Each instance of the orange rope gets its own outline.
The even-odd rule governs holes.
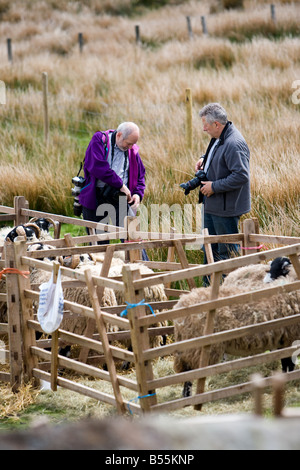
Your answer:
[[[262,244],[258,246],[248,247],[242,247],[241,245],[241,249],[246,250],[259,250],[263,248],[265,248],[267,250],[268,248],[263,244]]]
[[[1,271],[0,272],[0,279],[3,277],[1,276],[8,273],[15,274],[19,274],[26,278],[27,278],[30,273],[29,271],[21,271],[15,268],[5,268]]]

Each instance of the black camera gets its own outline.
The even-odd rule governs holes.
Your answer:
[[[119,197],[121,196],[125,196],[125,194],[118,189],[109,185],[105,185],[101,192],[101,195],[102,199],[108,203],[114,203],[119,201]]]
[[[180,184],[180,188],[181,187],[185,190],[184,194],[187,195],[191,192],[190,191],[195,189],[200,186],[201,186],[201,181],[208,181],[206,174],[203,170],[199,169],[195,174],[195,177],[189,181],[185,183]],[[202,192],[201,194],[200,192],[199,201],[200,202],[202,202],[203,198]],[[202,201],[201,199],[200,201],[201,197],[202,195]]]
[[[72,178],[72,182],[74,186],[71,191],[72,195],[73,197],[74,195],[74,202],[73,207],[74,215],[80,217],[80,216],[82,212],[82,206],[79,202],[79,195],[81,190],[85,184],[85,178],[81,176],[76,176]]]

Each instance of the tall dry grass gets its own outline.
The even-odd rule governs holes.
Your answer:
[[[82,2],[80,7],[74,2],[41,2],[37,0],[29,6],[24,2],[14,2],[3,12],[0,27],[1,38],[12,37],[14,64],[8,64],[5,41],[0,46],[0,79],[5,82],[7,90],[7,105],[0,105],[1,127],[0,153],[1,159],[0,204],[11,205],[14,195],[21,194],[27,198],[32,208],[67,214],[72,213],[71,179],[77,172],[90,138],[96,130],[116,127],[123,120],[135,120],[141,128],[140,151],[147,170],[147,188],[144,205],[197,203],[196,191],[186,198],[178,185],[194,174],[194,163],[205,150],[209,140],[202,132],[198,111],[207,102],[219,100],[227,110],[229,117],[243,133],[251,150],[252,215],[259,218],[263,232],[299,235],[300,210],[299,205],[299,105],[292,102],[292,83],[300,78],[300,40],[296,36],[300,12],[300,2],[276,4],[277,24],[271,23],[269,3],[247,0],[244,10],[210,13],[211,2],[190,1],[146,12],[137,17],[114,16],[106,12],[119,8],[119,3],[111,0],[109,9],[101,10],[101,2]],[[42,71],[48,72],[49,82],[50,141],[47,149],[43,140]],[[185,88],[191,88],[193,100],[193,150],[186,149],[185,132]],[[78,53],[77,32],[83,32],[85,41],[83,53]],[[142,47],[136,47],[134,25],[140,24]],[[206,14],[209,36],[203,37],[200,18]],[[191,17],[194,35],[193,40],[189,39],[186,21],[187,14]]]

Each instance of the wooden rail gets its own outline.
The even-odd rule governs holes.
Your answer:
[[[50,351],[44,349],[51,346],[51,340],[36,341],[34,332],[42,330],[33,313],[33,302],[39,302],[39,293],[29,280],[15,274],[6,274],[7,294],[0,293],[0,302],[7,302],[9,314],[9,324],[0,324],[0,334],[8,334],[10,343],[10,373],[0,371],[0,380],[9,381],[16,390],[23,380],[32,378],[46,380],[54,387],[58,385],[115,406],[119,413],[125,413],[129,405],[131,412],[139,414],[152,411],[167,412],[189,405],[198,406],[210,401],[250,391],[251,383],[240,384],[211,392],[205,392],[204,387],[206,377],[265,363],[292,355],[298,348],[294,345],[284,349],[208,366],[204,355],[200,367],[192,371],[161,377],[154,377],[153,361],[188,349],[201,348],[208,352],[211,345],[274,329],[290,326],[300,322],[300,314],[229,330],[213,333],[215,315],[220,307],[259,301],[267,296],[284,294],[300,289],[300,266],[298,259],[300,251],[300,238],[265,235],[256,233],[257,225],[252,221],[245,223],[241,233],[221,236],[150,233],[130,231],[131,243],[118,243],[110,250],[111,245],[98,245],[78,246],[85,243],[95,243],[99,238],[98,234],[72,238],[74,246],[68,246],[65,239],[52,240],[54,249],[47,251],[47,256],[70,256],[83,253],[104,253],[107,261],[116,252],[122,250],[130,254],[135,261],[141,262],[135,250],[163,248],[169,249],[167,262],[147,262],[148,266],[161,271],[150,275],[143,275],[132,265],[125,266],[122,277],[108,278],[108,262],[103,275],[97,276],[67,268],[61,267],[65,287],[87,286],[94,302],[89,307],[65,300],[64,307],[71,314],[94,322],[96,329],[85,335],[78,335],[61,329],[57,330],[57,344],[76,344],[83,350],[91,350],[100,356],[95,356],[108,364],[109,371],[102,370],[85,360],[65,358],[59,354],[57,346]],[[299,280],[292,283],[222,298],[218,296],[218,278],[224,273],[240,267],[272,260],[278,256],[289,256],[298,275]],[[190,307],[176,308],[176,300],[143,303],[144,288],[160,284],[166,285],[165,292],[177,296],[185,290],[171,289],[171,282],[186,280],[190,289],[196,285],[194,279],[213,274],[215,289],[215,298]],[[154,348],[150,347],[149,337],[153,334],[173,333],[173,319],[208,311],[209,322],[203,336]],[[184,250],[185,244],[201,240],[207,250],[211,243],[239,243],[244,251],[245,256],[206,265],[189,265]],[[69,223],[107,231],[102,238],[120,235],[126,237],[129,232],[104,224],[100,227],[95,223],[53,214],[29,210],[23,198],[17,197],[14,208],[0,207],[5,214],[21,224],[30,217],[51,217],[59,223]],[[52,265],[40,260],[43,255],[40,251],[26,252],[27,245],[23,240],[5,247],[5,260],[0,260],[0,267],[16,267],[23,271],[35,268],[49,273],[54,269]],[[193,397],[176,399],[160,404],[155,390],[196,379],[201,386]],[[110,382],[113,393],[107,394],[59,376],[56,371],[60,367]],[[126,306],[100,307],[96,293],[103,291],[104,287],[122,292],[131,306],[126,309],[126,316],[119,316]],[[134,380],[117,373],[114,361],[128,361],[135,365],[136,376]],[[132,352],[110,344],[116,338],[131,339]],[[134,393],[139,403],[124,398],[120,387],[124,387]],[[264,243],[284,246],[260,252],[259,243]],[[108,333],[105,326],[109,323],[123,330],[117,333]],[[287,375],[288,380],[300,379],[299,370]],[[152,327],[153,323],[169,322],[169,327]],[[252,249],[254,254],[248,254],[244,248]],[[150,306],[157,311],[154,318]],[[268,377],[265,384],[272,383]]]

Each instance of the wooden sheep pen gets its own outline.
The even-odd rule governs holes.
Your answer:
[[[8,325],[0,324],[0,332],[9,335],[9,351],[6,355],[10,364],[10,372],[0,372],[0,380],[10,382],[14,390],[24,381],[34,378],[49,381],[54,391],[58,385],[115,406],[119,413],[125,413],[129,405],[131,413],[166,412],[192,405],[198,408],[204,403],[251,391],[253,386],[250,382],[209,392],[204,392],[205,378],[238,369],[268,362],[292,355],[297,350],[295,346],[258,355],[208,366],[207,352],[212,344],[274,328],[295,324],[300,321],[300,315],[293,316],[213,334],[216,310],[222,306],[254,301],[279,292],[288,292],[300,289],[300,266],[298,258],[300,251],[300,239],[295,237],[282,237],[259,234],[255,220],[244,221],[243,231],[238,234],[218,237],[206,235],[203,241],[209,255],[209,244],[219,242],[240,243],[244,249],[249,248],[255,253],[206,265],[189,266],[183,246],[191,241],[191,237],[168,239],[161,234],[147,234],[148,241],[136,241],[147,235],[127,228],[131,243],[116,243],[115,250],[124,250],[130,254],[131,261],[139,261],[140,249],[167,247],[169,251],[168,262],[146,262],[150,267],[164,271],[142,276],[138,268],[124,265],[121,279],[113,279],[106,276],[92,276],[88,270],[84,273],[68,268],[60,267],[62,274],[70,279],[69,285],[87,285],[93,307],[86,307],[66,300],[63,307],[74,315],[83,315],[96,322],[97,330],[81,336],[59,329],[51,338],[51,352],[45,349],[49,342],[36,342],[35,331],[42,329],[33,315],[33,301],[38,302],[39,293],[32,289],[29,278],[19,275],[34,267],[43,270],[56,272],[57,266],[39,260],[40,252],[26,252],[26,241],[20,240],[5,247],[5,260],[0,261],[1,269],[12,268],[19,270],[6,274],[7,294],[0,294],[2,300],[6,299],[8,307]],[[289,256],[298,275],[298,281],[278,287],[259,290],[225,298],[218,298],[221,274],[243,266],[271,260],[278,256]],[[175,297],[180,295],[180,291],[168,288],[173,281],[187,280],[190,289],[195,286],[195,278],[212,274],[212,292],[210,301],[182,309],[173,308],[177,300],[143,303],[144,288],[161,283],[165,285],[167,294]],[[164,346],[151,348],[149,342],[149,327],[155,323],[167,321],[171,323],[176,318],[200,312],[207,312],[207,323],[205,335],[187,341],[175,342]],[[198,369],[164,377],[154,377],[152,362],[158,358],[170,356],[187,348],[202,348],[201,362]],[[79,345],[84,350],[93,350],[104,357],[108,372],[88,363],[86,358],[82,361],[58,356],[58,343],[62,342]],[[0,206],[0,210],[19,223],[29,217],[50,216],[59,223],[72,222],[96,229],[96,223],[28,210],[23,201],[13,209]],[[53,240],[55,248],[46,253],[50,256],[67,256],[83,253],[106,252],[107,264],[111,255],[109,245],[66,246],[66,239]],[[165,402],[159,402],[159,389],[181,383],[189,380],[198,380],[197,395]],[[60,376],[57,371],[60,367],[110,382],[112,387],[112,393],[108,394]],[[129,305],[101,308],[97,290],[105,287],[122,290]],[[131,338],[132,352],[111,344],[112,337],[106,327],[107,322],[124,330],[123,335]],[[115,360],[134,362],[136,381],[116,372]],[[123,398],[121,386],[131,390],[139,400],[129,401]],[[75,244],[97,241],[97,235],[73,238]],[[276,249],[260,251],[259,243],[287,245]],[[287,380],[300,379],[300,370],[286,374]],[[271,377],[264,381],[265,386],[271,385]],[[153,317],[150,307],[160,312]],[[175,263],[174,251],[178,254],[179,263]],[[119,315],[126,307],[126,316]],[[172,333],[172,325],[166,330]],[[109,227],[112,232],[117,228]],[[161,328],[156,332],[161,335]]]

